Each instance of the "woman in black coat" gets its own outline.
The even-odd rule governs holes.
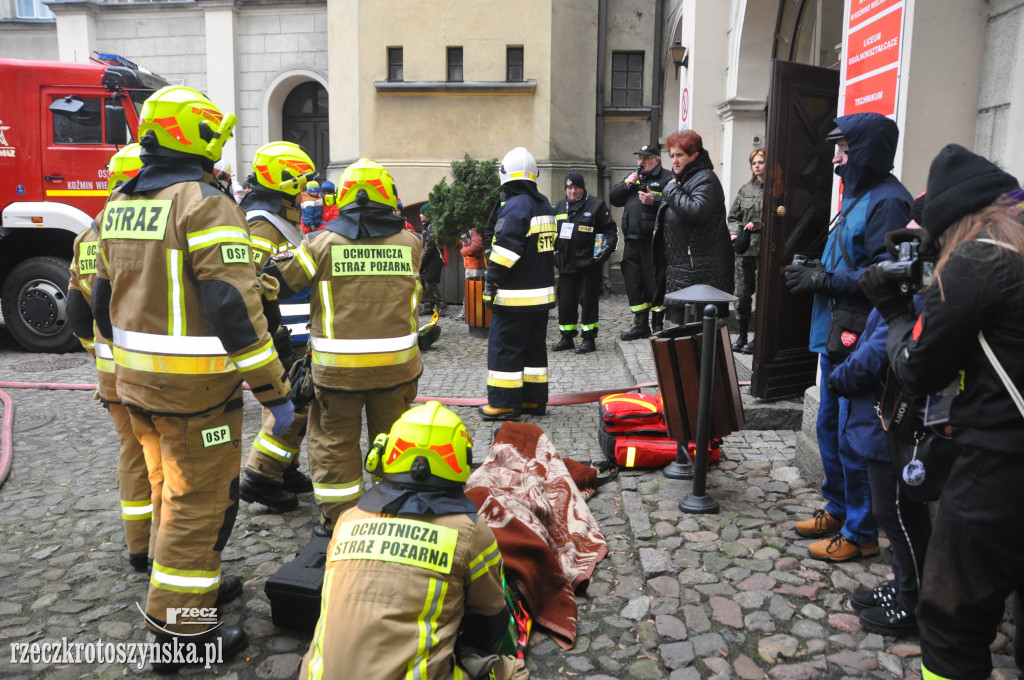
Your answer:
[[[734,291],[734,255],[726,219],[727,213],[724,192],[708,153],[703,147],[700,135],[690,129],[672,133],[666,140],[666,147],[670,156],[674,178],[665,189],[657,217],[653,244],[656,276],[658,283],[658,304],[662,302],[664,294],[697,284],[705,284],[730,294]]]

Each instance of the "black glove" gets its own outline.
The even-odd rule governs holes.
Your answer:
[[[886,280],[883,275],[882,271],[877,265],[873,265],[864,270],[859,282],[860,287],[879,312],[888,323],[905,314],[913,316],[914,311],[911,297],[901,293],[898,283]]]
[[[600,265],[607,261],[610,257],[612,253],[611,247],[606,244],[606,245],[600,247],[599,251],[594,255],[595,264]]]
[[[310,353],[307,351],[302,358],[294,362],[289,372],[291,387],[289,398],[293,403],[295,410],[301,410],[312,400],[314,392],[313,388]]]
[[[836,394],[842,397],[849,398],[851,394],[839,388],[832,375],[829,375],[826,382],[829,390],[831,393]]]
[[[273,333],[273,343],[286,375],[296,361],[296,357],[291,342],[291,333],[285,326],[279,326],[276,332]]]
[[[898,258],[898,247],[901,243],[914,240],[921,241],[917,251],[920,253],[926,253],[932,245],[932,240],[929,233],[922,228],[903,228],[886,233],[885,238],[886,249],[893,258]]]
[[[825,269],[821,261],[808,261],[803,264],[791,264],[786,266],[784,270],[786,279],[786,285],[792,293],[808,293],[829,292],[829,285],[830,275]]]
[[[490,278],[485,278],[483,293],[483,301],[486,307],[491,308],[495,297],[497,296],[498,290],[498,283]]]

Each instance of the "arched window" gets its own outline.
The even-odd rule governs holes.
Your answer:
[[[828,68],[838,69],[840,65],[843,22],[843,0],[781,0],[776,28],[773,56],[777,59]]]

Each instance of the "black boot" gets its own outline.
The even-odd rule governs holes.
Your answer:
[[[575,349],[574,339],[574,335],[570,334],[562,333],[560,340],[556,344],[552,345],[551,350],[556,352],[560,351],[571,350]]]
[[[652,333],[661,333],[664,329],[664,323],[665,311],[654,311],[651,315],[651,329]]]
[[[620,335],[620,339],[624,341],[630,341],[638,339],[647,338],[652,334],[648,322],[649,313],[646,309],[645,311],[635,313],[633,324],[630,329]]]
[[[285,489],[284,485],[276,483],[246,468],[243,472],[239,487],[241,499],[250,503],[259,503],[274,509],[285,511],[294,509],[298,507],[298,500],[295,494]]]
[[[242,594],[243,586],[241,578],[235,575],[225,575],[222,578],[218,591],[215,607],[221,607],[235,600]]]
[[[131,554],[128,555],[128,560],[130,565],[137,573],[145,573],[149,567],[148,551],[143,553]]]
[[[300,471],[294,463],[287,468],[283,474],[283,485],[285,490],[294,494],[309,493],[313,492],[313,486],[310,477]]]
[[[742,351],[742,349],[748,342],[747,333],[748,335],[748,321],[742,319],[739,323],[739,332],[737,340],[731,344],[733,351],[738,352]]]
[[[744,354],[749,355],[753,354],[754,348],[754,344],[752,340],[743,346],[740,351]]]
[[[244,630],[239,626],[226,626],[222,625],[202,636],[176,636],[159,633],[155,634],[155,642],[160,645],[161,654],[160,661],[152,661],[153,672],[160,674],[172,673],[187,665],[204,665],[208,662],[228,661],[247,647],[249,640]],[[216,654],[219,649],[221,659],[205,659],[207,650],[211,650]],[[175,643],[180,651],[177,659],[173,655]],[[192,658],[191,662],[184,662],[181,651],[185,659]],[[194,655],[189,652],[194,651]]]
[[[593,337],[584,337],[579,347],[575,348],[575,353],[580,354],[592,353],[592,352],[596,351],[596,344]]]

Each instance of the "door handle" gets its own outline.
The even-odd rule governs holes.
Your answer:
[[[64,176],[60,175],[44,175],[44,179],[48,181],[64,181]]]
[[[776,215],[780,217],[781,217],[785,216],[786,212],[786,210],[785,206],[778,206],[775,211]]]

